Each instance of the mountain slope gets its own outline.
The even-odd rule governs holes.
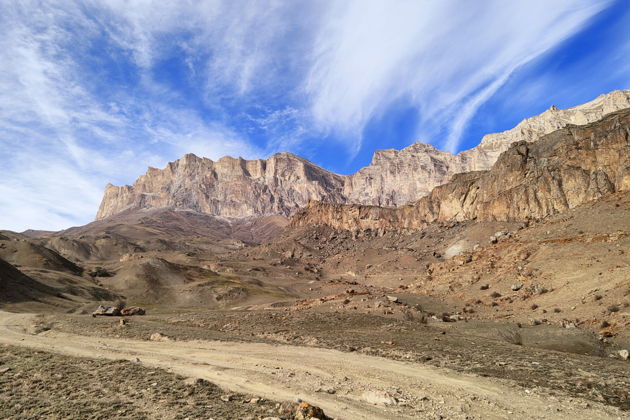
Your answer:
[[[490,169],[501,153],[508,149],[512,143],[521,141],[532,142],[544,135],[571,124],[581,125],[596,121],[613,112],[630,107],[630,89],[601,95],[592,101],[572,108],[561,110],[553,106],[543,113],[524,120],[511,130],[484,136],[479,145],[456,155],[438,150],[431,146],[421,143],[415,143],[401,150],[388,149],[375,152],[372,163],[346,179],[344,193],[350,203],[389,206],[406,204],[430,193],[433,188],[446,182],[455,174],[464,172]]]
[[[491,170],[470,172],[457,175],[448,183],[435,188],[429,195],[412,204],[395,208],[387,208],[371,206],[312,203],[294,216],[290,226],[327,225],[337,229],[359,230],[364,229],[419,229],[432,222],[447,222],[471,220],[488,221],[524,221],[541,218],[562,212],[616,191],[626,191],[630,189],[630,109],[614,113],[597,122],[581,126],[570,126],[547,135],[532,144],[524,141],[515,144],[501,155]]]

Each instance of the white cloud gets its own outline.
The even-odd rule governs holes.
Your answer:
[[[402,96],[418,108],[424,120],[455,121],[450,138],[441,145],[452,151],[457,148],[459,135],[479,106],[492,95],[517,67],[538,56],[574,33],[608,2],[583,0],[508,2],[501,0],[489,0],[478,2],[444,1],[408,1],[388,2],[377,0],[354,0],[336,3],[318,37],[313,54],[313,65],[305,87],[312,99],[312,111],[316,122],[324,129],[335,129],[346,133],[356,150],[360,145],[360,135],[367,122]]]
[[[159,51],[154,38],[156,31],[177,30],[183,20],[173,9],[160,9],[149,3],[141,10],[119,6],[128,13],[138,13],[132,20],[122,15],[108,16],[101,10],[89,10],[74,2],[46,3],[23,2],[0,4],[0,21],[3,31],[0,41],[0,62],[9,64],[0,67],[0,170],[3,175],[0,181],[0,229],[59,229],[91,221],[96,213],[104,185],[109,182],[130,182],[150,165],[162,166],[168,161],[190,152],[217,158],[226,153],[253,157],[261,152],[219,122],[204,122],[192,112],[186,112],[169,105],[169,100],[177,100],[177,95],[144,74],[144,90],[162,99],[164,103],[145,103],[124,92],[117,96],[116,103],[106,103],[88,88],[90,81],[99,76],[82,73],[86,70],[73,51],[90,48],[89,42],[104,29],[124,48],[128,48],[142,68],[148,70]],[[89,14],[98,13],[98,19],[110,19],[102,25]],[[171,26],[160,26],[161,21],[169,21]]]
[[[477,110],[520,66],[561,42],[607,3],[580,0],[509,2],[498,0],[475,2],[450,1],[324,0],[316,2],[213,0],[194,2],[99,0],[38,2],[26,1],[0,3],[0,142],[0,228],[22,229],[29,228],[56,229],[89,221],[96,212],[102,187],[108,182],[130,182],[148,166],[160,166],[189,152],[216,159],[224,155],[256,158],[277,151],[301,149],[303,138],[329,134],[344,141],[351,153],[361,148],[361,132],[369,121],[402,98],[418,109],[422,121],[450,127],[448,138],[438,140],[449,150],[456,149],[462,132]],[[155,78],[156,66],[175,54],[186,65],[188,82],[194,83],[204,103],[204,113],[187,101],[185,94]],[[136,72],[138,86],[110,85],[102,96],[92,85],[103,80],[99,59],[85,64],[90,54],[107,58],[114,48],[126,70]],[[269,135],[265,142],[253,144],[244,120]]]

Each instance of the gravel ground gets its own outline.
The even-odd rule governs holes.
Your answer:
[[[256,403],[250,403],[254,395],[229,394],[210,382],[201,380],[196,382],[160,369],[149,369],[139,364],[127,361],[105,361],[64,356],[13,346],[0,346],[0,419],[58,419],[63,418],[86,419],[228,419],[257,419],[277,415],[276,402],[261,400]]]
[[[513,325],[496,323],[435,323],[428,326],[415,321],[402,321],[375,315],[346,313],[290,312],[280,311],[213,311],[155,315],[131,318],[126,326],[120,326],[118,319],[71,315],[50,315],[40,322],[51,328],[88,335],[132,338],[148,340],[151,334],[158,332],[176,340],[233,340],[279,343],[330,348],[434,365],[490,377],[508,379],[528,389],[542,390],[550,395],[562,393],[630,410],[630,362],[611,358],[608,350],[594,347],[589,340],[587,331],[582,335],[542,326],[517,328]],[[529,335],[537,337],[538,347],[522,344]],[[550,350],[542,347],[556,348],[560,346],[573,352]],[[590,354],[575,354],[583,351]]]

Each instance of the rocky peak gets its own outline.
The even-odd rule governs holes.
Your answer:
[[[489,169],[503,152],[513,143],[522,141],[533,142],[542,136],[571,124],[585,124],[596,121],[613,112],[630,107],[630,90],[619,90],[601,95],[586,104],[562,110],[552,105],[549,109],[541,114],[524,120],[512,129],[499,133],[489,134],[483,137],[479,145],[456,155],[438,150],[432,146],[417,142],[401,150],[390,149],[376,152],[372,163],[349,177],[343,190],[350,202],[371,205],[390,206],[408,203],[428,194],[434,187],[444,184],[456,173]]]
[[[248,160],[226,156],[216,161],[190,154],[170,163],[163,169],[150,168],[131,186],[116,187],[110,184],[106,187],[104,197],[97,215],[98,220],[124,211],[168,207],[192,210],[211,215],[237,218],[275,214],[289,216],[312,199],[325,202],[350,203],[384,206],[397,206],[411,202],[429,194],[435,187],[445,184],[457,173],[488,170],[511,144],[517,142],[532,142],[544,135],[572,124],[585,124],[599,120],[606,115],[621,109],[630,108],[630,89],[602,95],[585,104],[563,110],[553,106],[541,114],[524,120],[511,130],[484,136],[479,145],[456,155],[439,150],[430,145],[418,142],[401,150],[389,149],[375,152],[370,165],[347,177],[331,173],[298,156],[288,153],[278,153],[265,160]]]
[[[536,142],[521,141],[513,144],[502,154],[490,170],[469,172],[455,175],[448,183],[437,187],[428,195],[413,203],[393,208],[361,205],[347,205],[323,203],[311,203],[292,218],[291,227],[324,225],[337,229],[352,230],[389,230],[420,229],[433,222],[448,222],[474,220],[485,221],[526,221],[564,212],[577,206],[616,192],[630,191],[630,109],[608,115],[600,121],[579,126],[571,125],[544,136]]]
[[[108,184],[96,220],[126,211],[168,207],[192,210],[211,215],[238,218],[274,214],[289,215],[312,199],[320,201],[345,201],[342,193],[343,177],[320,168],[307,160],[288,153],[279,153],[266,160],[246,160],[241,158],[223,157],[217,161],[188,154],[160,169],[151,168],[132,185],[118,187]]]

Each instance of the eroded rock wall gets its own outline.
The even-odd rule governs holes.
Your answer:
[[[522,141],[514,144],[498,158],[492,169],[455,175],[450,182],[434,188],[429,195],[411,204],[394,208],[372,206],[311,203],[292,218],[290,225],[294,227],[309,225],[327,225],[337,229],[357,230],[372,229],[418,229],[433,221],[446,222],[472,220],[491,221],[524,221],[562,212],[614,192],[630,190],[630,109],[614,113],[597,122],[581,126],[569,126],[551,133],[532,143]]]

